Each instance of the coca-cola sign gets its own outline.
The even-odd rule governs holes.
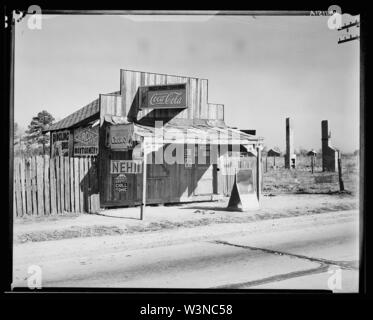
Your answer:
[[[177,108],[187,108],[187,103],[186,84],[174,84],[172,85],[163,85],[143,87],[140,88],[140,108],[152,108],[156,109]]]

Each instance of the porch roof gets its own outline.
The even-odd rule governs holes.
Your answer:
[[[147,138],[148,141],[155,143],[180,143],[191,144],[195,143],[222,144],[239,144],[246,145],[261,144],[264,138],[244,133],[239,130],[231,128],[227,126],[215,126],[207,124],[202,124],[184,125],[167,123],[166,125],[162,127],[159,131],[154,127],[137,124],[134,124],[134,135],[136,140],[140,140],[142,138]],[[161,136],[158,137],[159,133]]]

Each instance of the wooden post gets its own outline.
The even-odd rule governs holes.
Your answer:
[[[147,141],[145,137],[144,136],[143,144],[144,142],[143,151],[144,154],[143,159],[143,176],[142,201],[140,215],[140,219],[143,220],[144,214],[145,213],[146,199],[147,179],[147,149],[146,145]]]
[[[43,179],[44,173],[44,161],[42,156],[38,156],[36,157],[37,177],[37,187],[38,215],[40,216],[44,215],[44,177]]]
[[[25,212],[29,215],[32,215],[32,200],[31,196],[32,192],[31,187],[31,167],[30,163],[31,163],[30,159],[25,159],[25,167],[26,171],[25,175],[26,179],[26,195],[27,203],[26,201],[27,208],[27,212]]]
[[[338,169],[339,183],[340,191],[344,191],[344,183],[342,179],[342,175],[341,160],[340,152],[338,150]]]
[[[262,171],[261,164],[261,152],[259,147],[257,147],[257,171],[256,169],[257,174],[256,185],[257,191],[257,195],[258,201],[260,201],[261,185],[261,169]]]
[[[267,166],[267,162],[268,156],[266,156],[266,171],[264,172],[267,172],[268,171]]]
[[[49,161],[50,163],[49,169],[50,175],[50,197],[51,203],[50,207],[51,211],[52,214],[56,214],[58,212],[56,203],[57,199],[56,177],[56,171],[55,166],[56,162],[56,158],[51,157]]]
[[[311,171],[313,175],[314,169],[314,155],[312,155],[311,158]]]
[[[44,162],[44,203],[45,215],[49,215],[50,213],[50,186],[49,167],[49,156],[45,156],[45,154],[43,158]]]

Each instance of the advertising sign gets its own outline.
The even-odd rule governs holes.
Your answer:
[[[51,132],[52,138],[52,156],[68,156],[69,149],[68,145],[70,136],[70,134],[69,130],[65,130],[63,131]]]
[[[127,177],[123,174],[121,174],[114,178],[114,190],[118,192],[127,192],[128,186],[127,181]]]
[[[141,174],[142,172],[142,161],[140,160],[111,160],[111,166],[110,170],[111,174],[125,174],[123,173],[130,174]]]
[[[147,108],[159,109],[180,108],[187,108],[187,90],[185,82],[184,84],[178,84],[160,85],[154,86],[140,87],[140,104],[139,109]]]
[[[239,169],[235,176],[235,181],[231,193],[228,205],[229,209],[241,211],[255,210],[259,209],[259,203],[254,188],[253,173],[252,169]]]
[[[98,127],[90,128],[92,127],[85,127],[87,128],[81,127],[83,128],[78,128],[74,130],[74,156],[94,156],[98,154],[98,137],[99,133],[98,131]]]
[[[112,126],[110,127],[109,142],[110,148],[114,150],[124,150],[132,149],[134,146],[134,142],[132,141],[133,131],[133,125],[131,124],[122,124],[124,125],[120,125]]]

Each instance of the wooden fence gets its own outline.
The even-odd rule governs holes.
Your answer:
[[[95,158],[80,158],[58,157],[53,158],[38,156],[30,158],[14,158],[14,181],[13,204],[13,209],[15,217],[34,216],[44,216],[54,214],[60,214],[66,212],[74,212],[78,213],[87,212],[96,212],[99,208],[99,197],[97,175],[97,164]]]

